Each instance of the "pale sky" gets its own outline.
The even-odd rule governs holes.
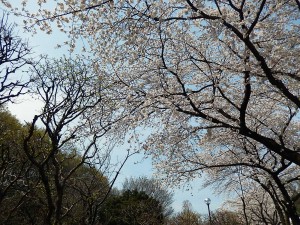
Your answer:
[[[184,200],[189,200],[193,207],[193,209],[201,214],[207,214],[207,207],[203,200],[208,197],[212,200],[210,206],[211,210],[215,210],[222,205],[224,197],[215,195],[211,189],[201,189],[201,179],[191,182],[191,189],[187,190],[183,187],[181,188],[173,189],[174,193],[174,200],[173,207],[176,212],[180,211]],[[60,57],[64,54],[69,54],[66,50],[53,48],[65,38],[63,34],[59,32],[54,32],[51,36],[41,32],[32,37],[31,35],[23,32],[21,26],[15,30],[19,30],[18,35],[28,40],[29,44],[37,55],[42,54],[47,54],[51,57]],[[151,159],[143,159],[143,154],[133,156],[128,160],[117,181],[117,187],[120,187],[125,178],[144,176],[150,177],[154,171],[151,164]],[[12,114],[16,115],[21,122],[32,120],[34,115],[39,108],[40,104],[37,100],[31,99],[23,99],[18,100],[19,104],[9,105],[9,108]],[[20,20],[11,16],[10,20],[20,24]],[[124,152],[115,156],[120,159],[124,156]]]

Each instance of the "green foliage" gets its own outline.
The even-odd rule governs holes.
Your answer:
[[[163,218],[162,208],[159,202],[155,199],[147,195],[146,193],[135,190],[128,190],[123,192],[119,195],[111,195],[108,199],[106,203],[99,216],[101,223],[107,225],[140,225],[144,224],[151,225],[156,225],[163,224],[164,216]]]
[[[135,179],[131,178],[130,179],[126,179],[123,184],[123,190],[136,190],[140,192],[144,192],[148,195],[159,201],[162,207],[164,217],[167,218],[173,213],[172,202],[173,204],[173,194],[172,192],[162,185],[160,181],[153,178],[150,179],[146,177],[140,177]]]
[[[22,151],[22,139],[24,132],[23,126],[19,123],[17,119],[13,116],[5,109],[1,107],[0,112],[0,171],[1,175],[0,180],[0,221],[5,221],[10,218],[13,218],[16,210],[20,205],[26,201],[25,195],[29,194],[28,186],[29,184],[27,179],[32,171],[31,169],[31,165],[26,158],[24,153]]]
[[[86,224],[90,215],[95,211],[107,192],[109,187],[109,183],[106,177],[93,166],[85,163],[81,164],[81,157],[76,154],[58,152],[56,158],[45,161],[45,157],[49,155],[51,144],[50,140],[43,130],[36,128],[29,141],[30,151],[26,152],[23,145],[25,140],[28,135],[28,125],[23,125],[9,112],[3,108],[0,109],[0,171],[1,175],[0,180],[0,219],[1,223],[9,225],[22,224],[44,224],[47,214],[49,210],[48,199],[44,183],[41,176],[41,170],[45,172],[46,178],[49,183],[50,193],[53,198],[57,198],[58,194],[57,186],[57,178],[55,172],[55,159],[59,164],[61,176],[66,176],[70,174],[69,179],[65,179],[63,185],[62,206],[64,215],[60,222],[67,224]],[[75,170],[71,174],[70,170]]]

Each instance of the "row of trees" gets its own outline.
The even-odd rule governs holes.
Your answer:
[[[170,219],[169,220],[167,224],[170,225],[221,225],[219,224],[226,225],[245,225],[239,213],[234,212],[226,210],[221,210],[221,209],[211,213],[211,219],[207,216],[202,216],[198,213],[193,210],[192,207],[191,203],[188,201],[184,201],[183,204],[182,211],[176,214]]]
[[[121,190],[115,189],[104,204],[103,209],[100,214],[101,222],[106,225],[138,225],[147,224],[151,225],[162,224],[166,224],[168,219],[170,218],[173,211],[171,205],[173,201],[171,192],[162,187],[160,183],[153,179],[148,179],[144,177],[136,179],[126,179]]]
[[[211,212],[211,218],[207,215],[202,215],[194,211],[189,201],[184,200],[182,210],[176,213],[172,213],[171,202],[172,204],[172,193],[161,187],[161,184],[152,179],[142,178],[125,180],[122,190],[115,190],[109,197],[101,214],[101,218],[103,218],[104,224],[112,225],[125,224],[151,224],[180,225],[241,225],[254,224],[275,225],[282,224],[279,212],[272,205],[272,200],[267,192],[259,192],[261,195],[251,192],[252,196],[245,190],[243,199],[239,201],[227,201],[225,206],[215,211]],[[241,206],[244,203],[246,207]],[[258,188],[254,186],[250,188]]]
[[[46,224],[53,221],[59,224],[92,224],[115,225],[138,225],[147,224],[152,225],[165,224],[171,216],[173,211],[171,205],[173,200],[171,192],[163,189],[157,181],[144,178],[126,180],[122,190],[114,189],[110,194],[111,185],[108,180],[93,163],[86,162],[82,163],[82,157],[73,149],[65,151],[59,149],[56,154],[55,163],[52,158],[47,162],[42,164],[51,151],[51,141],[45,130],[37,128],[30,134],[31,124],[22,125],[13,115],[1,106],[0,111],[0,152],[1,156],[0,163],[1,178],[0,183],[0,220],[2,224]],[[55,167],[59,162],[60,174]],[[30,150],[25,149],[28,144]],[[54,211],[52,215],[50,210]]]
[[[193,0],[155,1],[149,0],[133,1],[129,0],[99,1],[65,1],[61,0],[49,8],[47,1],[39,2],[39,10],[35,12],[24,1],[20,11],[6,1],[1,2],[15,13],[28,18],[25,22],[26,29],[35,32],[38,28],[50,34],[56,28],[68,34],[70,50],[76,49],[77,40],[84,40],[86,54],[72,64],[72,60],[62,67],[68,76],[62,76],[61,69],[50,68],[48,62],[42,66],[33,65],[36,81],[33,91],[44,103],[43,113],[37,116],[30,127],[32,131],[37,120],[42,122],[54,147],[49,159],[55,156],[56,146],[63,147],[71,141],[85,143],[80,137],[93,136],[92,131],[122,139],[131,132],[141,136],[140,143],[147,154],[151,155],[162,179],[176,185],[207,173],[207,185],[213,185],[234,194],[237,199],[230,204],[239,210],[245,224],[300,224],[296,206],[299,201],[300,160],[299,147],[299,111],[300,103],[299,82],[300,4],[298,0],[283,1],[279,0]],[[151,134],[145,137],[142,129],[148,129]],[[94,154],[80,154],[86,159]],[[9,40],[4,34],[2,43]],[[80,152],[94,152],[84,148]],[[59,99],[54,93],[63,93]],[[63,65],[58,60],[54,65]]]
[[[99,214],[100,208],[110,191],[121,168],[129,156],[129,152],[123,161],[112,167],[110,157],[113,146],[109,141],[105,142],[102,137],[109,131],[110,127],[119,117],[113,117],[114,103],[106,97],[107,85],[98,76],[94,76],[88,69],[88,65],[79,59],[68,59],[50,60],[45,57],[31,58],[31,51],[26,42],[16,35],[14,26],[9,23],[6,14],[1,16],[0,31],[0,151],[0,224],[95,224],[99,222]],[[38,113],[32,117],[32,121],[23,124],[16,119],[6,108],[7,103],[12,103],[20,96],[25,94],[30,98],[37,98],[42,107]],[[91,120],[93,113],[98,115],[98,121]]]
[[[63,214],[58,220],[58,224],[92,224],[115,225],[156,225],[160,224],[177,225],[201,225],[208,224],[208,218],[204,219],[198,214],[191,210],[191,206],[188,202],[184,202],[183,211],[173,216],[172,206],[173,194],[162,187],[160,183],[152,179],[143,178],[135,179],[129,179],[124,182],[122,190],[114,189],[111,193],[107,193],[110,187],[108,179],[91,164],[84,163],[69,178],[64,180],[63,192],[60,197],[56,186],[57,178],[56,171],[52,161],[48,162],[45,167],[45,172],[40,172],[38,167],[33,164],[24,151],[23,146],[25,140],[28,136],[29,124],[23,125],[5,109],[1,107],[0,114],[0,133],[1,137],[0,146],[1,158],[0,162],[1,176],[0,191],[1,195],[0,202],[0,220],[2,224],[43,224],[47,223],[50,210],[48,201],[53,201],[54,211],[58,211],[57,201],[61,200],[61,210]],[[30,142],[31,149],[40,149],[35,154],[34,161],[43,160],[51,149],[51,142],[42,129],[36,129],[32,135]],[[63,172],[63,176],[69,175],[79,163],[81,159],[80,155],[59,151],[57,156],[61,161],[60,168]],[[227,222],[229,214],[225,212],[224,216],[219,213],[213,214],[213,222],[222,219]]]
[[[57,224],[91,224],[97,215],[98,210],[110,187],[108,179],[93,165],[81,162],[82,160],[81,156],[74,152],[66,152],[58,149],[54,159],[45,160],[51,153],[51,141],[44,130],[40,129],[36,129],[30,134],[27,132],[31,125],[23,125],[5,109],[0,108],[0,122],[1,126],[0,133],[1,137],[0,144],[0,152],[1,156],[0,163],[1,178],[0,185],[0,220],[2,224],[46,224],[52,221],[58,221]],[[30,135],[30,141],[27,137]]]
[[[110,195],[104,205],[103,209],[100,213],[100,220],[103,224],[108,225],[159,225],[157,224],[166,225],[221,225],[245,225],[242,218],[239,213],[220,209],[211,213],[211,218],[206,215],[202,215],[194,211],[190,202],[186,201],[183,202],[183,206],[181,211],[174,213],[171,206],[173,194],[169,191],[161,186],[161,184],[157,180],[141,177],[136,179],[128,179],[124,182],[121,190],[115,189]]]
[[[4,14],[1,26],[1,81],[0,128],[0,170],[1,174],[0,191],[0,221],[4,224],[122,224],[163,224],[172,215],[172,195],[167,191],[161,188],[158,182],[144,178],[137,180],[126,180],[123,190],[110,193],[117,174],[110,178],[110,157],[112,146],[105,142],[100,144],[101,137],[109,131],[110,127],[120,117],[113,117],[114,107],[114,102],[105,97],[107,93],[107,84],[88,70],[89,66],[79,58],[74,60],[65,58],[57,60],[43,57],[34,62],[30,55],[30,50],[26,43],[14,33],[14,27],[7,22],[7,18]],[[41,112],[34,116],[33,120],[24,124],[17,120],[6,108],[6,102],[13,102],[21,95],[29,95],[39,100],[42,106]],[[22,71],[23,81],[10,82],[20,77]],[[94,114],[102,117],[96,121],[93,121]],[[119,171],[129,156],[128,154],[121,166]]]

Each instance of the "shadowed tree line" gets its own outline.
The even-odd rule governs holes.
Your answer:
[[[105,84],[98,81],[98,88],[94,86],[96,77],[87,70],[88,66],[81,61],[68,59],[52,60],[45,58],[30,59],[30,50],[26,42],[15,34],[15,27],[7,22],[7,16],[3,15],[0,22],[0,132],[0,170],[1,174],[0,185],[0,218],[1,224],[95,224],[99,222],[99,211],[111,188],[121,168],[129,156],[129,152],[124,161],[113,169],[110,165],[110,156],[113,146],[105,143],[100,144],[100,140],[109,128],[116,118],[112,118],[113,106],[106,105],[105,90]],[[38,98],[42,108],[33,116],[32,121],[22,124],[6,109],[6,103],[14,101],[17,97],[28,93],[27,98]],[[91,123],[90,116],[97,107],[101,117],[97,123]]]

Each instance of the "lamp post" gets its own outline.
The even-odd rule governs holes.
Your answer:
[[[203,201],[207,204],[209,216],[210,225],[212,225],[211,218],[210,207],[209,206],[211,202],[211,199],[209,198],[207,198]]]

